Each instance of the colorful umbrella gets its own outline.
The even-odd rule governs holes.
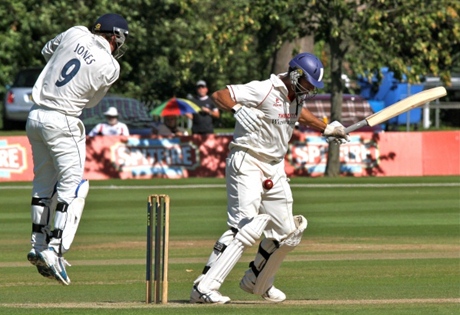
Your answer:
[[[161,104],[150,112],[150,115],[155,116],[175,116],[184,115],[188,113],[195,113],[200,111],[200,107],[191,101],[186,99],[180,98],[171,98]]]

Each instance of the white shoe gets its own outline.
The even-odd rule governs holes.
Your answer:
[[[249,294],[254,294],[254,288],[256,280],[256,278],[254,274],[251,269],[250,269],[245,272],[245,276],[241,279],[240,284],[240,288],[246,292],[251,293]],[[275,287],[276,286],[271,286],[265,293],[260,296],[266,300],[277,303],[284,301],[286,299],[286,295],[280,290]]]
[[[38,255],[35,249],[33,248],[32,248],[27,255],[27,258],[30,263],[35,266],[36,266],[39,259]]]
[[[57,281],[58,281],[65,285],[69,285],[71,281],[66,272],[65,265],[71,266],[63,257],[58,256],[52,247],[49,248],[38,253],[39,261],[43,263],[44,266],[50,269]]]
[[[32,248],[27,255],[28,260],[32,265],[36,266],[38,272],[44,277],[51,279],[55,279],[55,277],[53,271],[48,267],[39,259],[39,255],[36,250]]]
[[[217,304],[225,304],[230,303],[231,299],[230,298],[226,296],[222,296],[219,291],[211,291],[207,293],[203,293],[199,291],[198,292],[197,285],[194,285],[190,296],[190,303],[196,303]]]
[[[262,295],[262,299],[263,297],[265,300],[277,303],[282,302],[286,299],[286,295],[280,290],[273,286],[267,290],[267,292]]]

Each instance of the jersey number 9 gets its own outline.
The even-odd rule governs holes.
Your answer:
[[[60,87],[66,84],[76,75],[80,68],[81,64],[79,60],[77,59],[71,59],[70,61],[65,64],[61,72],[60,79],[62,78],[62,80],[59,80],[55,82],[56,86]]]

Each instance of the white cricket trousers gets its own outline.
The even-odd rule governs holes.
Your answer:
[[[227,224],[231,227],[238,228],[238,223],[245,217],[251,218],[259,214],[267,214],[271,216],[271,220],[268,224],[264,232],[265,237],[274,240],[281,241],[285,239],[287,235],[296,229],[292,211],[293,199],[289,181],[286,175],[284,167],[284,161],[277,163],[266,163],[249,154],[248,150],[232,149],[226,161],[227,209],[228,219]],[[272,189],[268,190],[263,188],[263,181],[270,178],[274,184]]]
[[[70,204],[75,197],[76,189],[82,180],[86,155],[86,141],[85,128],[83,123],[79,118],[65,115],[61,113],[34,105],[29,114],[26,126],[27,135],[32,148],[34,167],[34,173],[32,197],[41,198],[50,198],[57,182],[57,201]]]

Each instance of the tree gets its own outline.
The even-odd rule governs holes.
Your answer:
[[[329,81],[328,88],[331,93],[332,104],[331,111],[331,120],[340,120],[341,116],[343,85],[341,77],[346,63],[351,71],[350,75],[355,78],[359,75],[371,76],[379,72],[381,66],[388,66],[400,79],[404,73],[410,82],[419,82],[422,75],[432,74],[441,76],[445,82],[449,82],[454,60],[459,60],[460,42],[460,24],[459,19],[460,5],[459,1],[449,0],[426,1],[420,0],[315,0],[303,2],[287,14],[296,18],[295,12],[306,12],[305,16],[298,19],[298,25],[302,25],[298,32],[287,34],[291,37],[301,37],[307,34],[314,34],[316,42],[324,42],[325,50],[322,56],[325,66],[329,68]],[[326,176],[337,176],[340,170],[339,155],[339,146],[332,145],[329,149]]]
[[[411,81],[417,80],[419,75],[431,73],[449,79],[450,67],[459,63],[459,18],[460,4],[454,0],[313,0],[309,1],[287,0],[235,0],[231,2],[208,0],[124,0],[114,1],[19,0],[0,2],[0,93],[5,91],[5,86],[20,68],[45,65],[40,51],[46,41],[73,25],[91,25],[100,14],[117,11],[125,16],[130,26],[130,36],[127,42],[128,52],[120,59],[121,76],[111,89],[112,93],[135,97],[155,105],[174,95],[182,97],[194,89],[194,82],[202,78],[208,82],[211,91],[222,88],[229,83],[242,83],[265,78],[272,72],[284,71],[285,64],[296,52],[313,49],[299,42],[310,36],[314,37],[314,51],[322,60],[329,72],[325,78],[327,86],[324,90],[333,93],[332,118],[340,120],[342,84],[341,73],[348,71],[350,77],[373,74],[382,66],[389,66],[397,75],[406,74]],[[336,177],[338,169],[338,148],[332,146],[327,174]]]

